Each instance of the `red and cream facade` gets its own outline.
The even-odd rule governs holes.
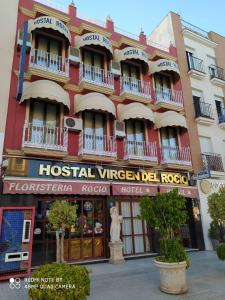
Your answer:
[[[196,186],[190,186],[190,174],[193,169],[180,74],[175,47],[170,47],[164,50],[155,48],[142,31],[136,40],[115,31],[113,22],[109,17],[103,27],[77,17],[76,7],[70,4],[67,14],[34,1],[21,0],[19,4],[18,31],[20,35],[25,21],[28,20],[28,34],[24,81],[22,96],[18,103],[15,99],[17,89],[21,48],[16,45],[14,56],[4,149],[4,159],[8,160],[8,167],[5,171],[3,182],[3,206],[30,206],[35,208],[33,239],[32,264],[37,265],[55,259],[55,244],[54,235],[48,225],[48,211],[52,201],[66,199],[78,207],[78,221],[66,232],[65,251],[65,260],[72,261],[87,259],[104,259],[108,257],[109,227],[109,208],[115,204],[123,216],[122,237],[125,255],[139,255],[157,252],[157,232],[138,219],[140,197],[146,194],[153,196],[158,192],[167,192],[176,186],[187,199],[187,209],[191,220],[181,228],[181,234],[184,245],[190,248],[202,248],[201,237],[196,236],[201,229],[200,214],[198,208],[198,194]]]

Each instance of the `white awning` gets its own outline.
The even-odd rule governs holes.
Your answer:
[[[96,92],[92,92],[85,95],[75,95],[75,112],[77,113],[81,111],[88,110],[99,110],[104,111],[110,113],[115,116],[116,116],[116,110],[113,102],[108,98],[104,95]]]
[[[136,59],[141,61],[145,63],[148,70],[149,67],[148,62],[148,55],[142,50],[138,48],[131,47],[127,47],[121,50],[116,49],[114,53],[114,57],[116,61],[120,62],[129,59]]]
[[[187,128],[186,119],[184,116],[174,111],[169,111],[161,113],[156,113],[154,114],[155,120],[155,127],[158,128],[166,127],[171,126],[177,126]]]
[[[112,55],[113,53],[112,44],[110,40],[106,37],[98,33],[93,33],[93,32],[91,33],[87,33],[81,36],[76,36],[75,39],[75,46],[76,48],[80,48],[87,45],[98,45],[103,47],[107,49]]]
[[[28,23],[28,32],[32,32],[34,30],[38,28],[50,28],[59,32],[65,36],[68,40],[70,44],[71,42],[71,37],[70,32],[66,25],[61,21],[55,18],[56,17],[46,16],[42,16],[32,20],[30,19]]]
[[[118,120],[121,121],[127,120],[130,119],[145,119],[154,122],[154,115],[151,109],[143,104],[139,103],[129,103],[131,104],[123,105],[125,104],[120,104],[117,106],[117,110]]]
[[[24,82],[23,87],[23,91],[22,96],[20,102],[21,103],[26,100],[31,99],[35,99],[39,98],[45,100],[43,99],[48,99],[52,101],[57,101],[55,102],[61,103],[68,107],[69,110],[70,108],[70,103],[69,94],[58,84],[53,81],[47,80],[37,80],[39,81],[29,82]]]
[[[163,59],[158,59],[160,60],[150,62],[149,64],[149,68],[150,74],[153,74],[157,72],[166,71],[170,71],[176,73],[177,75],[181,75],[180,74],[179,68],[177,63],[171,60]]]

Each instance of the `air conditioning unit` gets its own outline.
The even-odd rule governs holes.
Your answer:
[[[69,59],[70,63],[76,65],[80,63],[80,52],[78,48],[70,47],[70,52]]]
[[[22,47],[23,41],[23,31],[22,29],[18,29],[17,36],[17,45],[19,48]],[[31,33],[28,33],[27,36],[27,40],[26,45],[27,49],[31,48],[32,44],[32,42]]]
[[[111,71],[114,75],[115,76],[121,76],[121,67],[120,62],[112,61]]]
[[[125,123],[123,122],[121,122],[117,120],[115,120],[114,124],[114,128],[115,136],[119,138],[124,138],[126,136],[125,127]]]
[[[64,127],[71,131],[81,131],[83,128],[83,124],[82,119],[69,117],[64,117]]]

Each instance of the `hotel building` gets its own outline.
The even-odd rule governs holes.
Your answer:
[[[177,49],[173,46],[163,47],[146,38],[142,31],[138,37],[123,32],[115,27],[113,21],[108,17],[104,25],[79,18],[75,5],[70,5],[66,10],[44,5],[44,1],[34,1],[20,0],[17,30],[17,42],[14,55],[4,147],[4,159],[6,167],[3,173],[3,191],[0,214],[1,238],[0,243],[4,246],[1,254],[0,269],[3,274],[17,272],[26,274],[31,267],[55,260],[55,235],[49,226],[48,213],[51,203],[60,200],[67,200],[77,207],[78,219],[66,233],[64,257],[69,262],[96,260],[107,260],[109,256],[108,248],[110,220],[109,210],[114,204],[123,216],[121,237],[124,244],[124,253],[126,257],[155,254],[158,250],[158,232],[138,219],[140,198],[146,194],[153,197],[159,192],[167,192],[176,187],[187,199],[188,222],[182,226],[180,233],[183,244],[186,248],[204,249],[197,187],[193,183],[192,177],[193,167],[183,94],[184,90],[180,77],[180,71],[177,60]]]

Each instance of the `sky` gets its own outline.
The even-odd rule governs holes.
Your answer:
[[[184,20],[207,31],[214,31],[224,36],[225,36],[225,0],[112,0],[114,1],[106,0],[73,0],[78,10],[78,17],[88,17],[97,20],[104,21],[108,15],[113,19],[115,26],[137,35],[140,33],[141,27],[147,36],[150,33],[171,10],[180,14]],[[70,0],[53,0],[61,4],[66,5],[72,1]]]

